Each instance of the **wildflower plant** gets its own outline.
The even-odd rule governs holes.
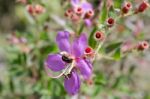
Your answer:
[[[92,97],[97,98],[100,92],[101,97],[105,96],[106,93],[116,99],[112,91],[117,90],[130,94],[130,85],[127,85],[127,83],[134,83],[130,81],[133,77],[135,66],[132,65],[128,67],[125,67],[125,61],[128,60],[128,56],[138,54],[139,55],[149,50],[149,41],[142,36],[138,34],[133,34],[136,28],[132,29],[132,22],[127,22],[131,17],[143,15],[149,11],[149,5],[148,1],[144,0],[139,1],[125,0],[67,0],[61,1],[57,0],[52,2],[56,4],[59,9],[53,9],[53,4],[49,5],[50,2],[42,1],[38,3],[31,0],[17,0],[17,2],[22,3],[24,10],[25,8],[27,18],[31,23],[33,27],[29,27],[25,34],[22,34],[16,31],[7,39],[12,47],[7,49],[9,52],[13,51],[16,55],[10,62],[10,64],[14,64],[14,67],[10,67],[10,71],[16,70],[15,77],[18,73],[18,70],[22,78],[29,80],[25,83],[31,82],[28,87],[34,89],[24,94],[31,94],[31,93],[35,94],[35,98],[39,96],[45,99],[50,96],[52,99],[57,98],[68,98],[69,96],[73,97],[77,96],[78,97],[83,96],[87,98]],[[15,83],[17,83],[12,80],[11,76],[9,82],[13,92],[15,93]],[[124,72],[124,68],[127,68],[127,72]],[[120,65],[115,67],[116,63]],[[60,13],[60,16],[56,13]],[[19,82],[23,81],[19,79]],[[63,8],[60,12],[58,11]],[[20,66],[19,68],[16,66]]]

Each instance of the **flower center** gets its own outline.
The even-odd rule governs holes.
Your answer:
[[[61,54],[62,56],[62,60],[67,63],[72,63],[73,59],[73,57],[66,52],[62,52]]]

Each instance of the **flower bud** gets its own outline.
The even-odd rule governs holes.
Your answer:
[[[92,48],[91,47],[87,47],[84,52],[85,56],[85,58],[93,58],[94,56],[94,52]]]
[[[143,41],[141,42],[137,45],[137,49],[138,51],[142,51],[149,48],[149,43],[147,41]]]
[[[138,12],[144,12],[148,7],[148,3],[144,1],[139,5],[138,10]]]
[[[65,13],[65,15],[64,13],[65,17],[71,17],[71,16],[73,12],[73,10],[72,9],[68,9]]]
[[[132,6],[130,2],[126,2],[122,8],[122,12],[123,14],[127,14],[132,7]]]
[[[90,47],[87,47],[85,50],[85,54],[88,54],[92,52],[94,50]]]
[[[109,18],[108,17],[107,22],[108,27],[112,27],[114,25],[115,21],[113,18]]]
[[[77,7],[75,10],[75,13],[80,16],[83,14],[83,9],[81,7]]]
[[[90,10],[86,12],[84,16],[84,19],[88,19],[92,17],[93,17],[94,13],[94,11],[92,10]]]
[[[94,36],[96,40],[101,40],[99,41],[104,40],[105,36],[104,38],[104,33],[99,31],[97,31]]]
[[[38,4],[34,6],[36,7],[35,8],[34,7],[35,11],[36,14],[40,14],[44,12],[45,12],[45,11],[44,7]]]
[[[27,5],[27,7],[26,8],[29,14],[33,15],[35,11],[34,12],[34,8],[33,5]]]

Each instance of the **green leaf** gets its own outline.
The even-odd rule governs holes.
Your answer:
[[[103,5],[102,10],[100,15],[100,19],[99,19],[101,24],[103,24],[107,18],[108,16],[108,12],[106,4],[106,0]]]
[[[121,46],[122,42],[115,42],[113,43],[112,43],[107,46],[106,45],[105,52],[108,53],[109,53],[120,47],[120,44]]]
[[[104,74],[101,73],[97,75],[94,81],[96,85],[105,85],[106,83],[106,79],[104,75]]]
[[[123,4],[124,0],[114,0],[114,8],[121,8],[122,4]]]
[[[90,46],[93,48],[97,47],[96,46],[96,42],[94,38],[94,34],[97,30],[97,27],[94,27],[89,37],[89,41],[88,41]]]
[[[120,48],[116,48],[118,49],[114,52],[113,57],[116,61],[117,60],[121,59],[121,53]]]

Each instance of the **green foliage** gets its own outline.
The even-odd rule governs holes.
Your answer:
[[[104,23],[106,20],[108,16],[108,10],[106,5],[106,1],[105,0],[102,8],[104,10],[101,11],[99,21],[100,19],[100,24],[104,24]]]

